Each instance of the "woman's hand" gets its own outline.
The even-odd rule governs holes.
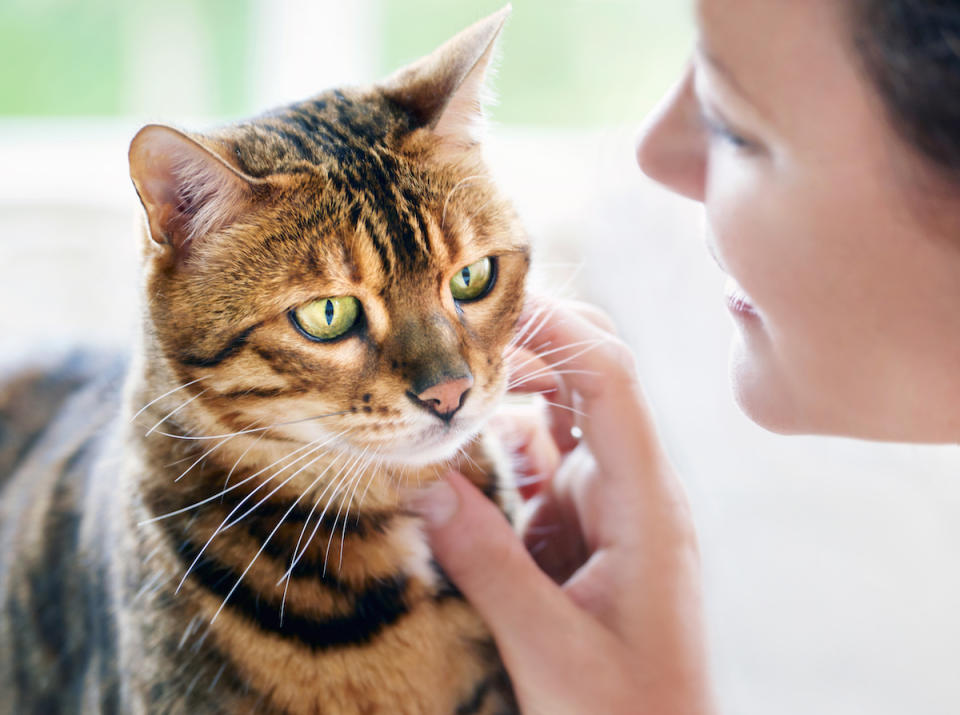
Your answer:
[[[455,473],[417,498],[414,505],[424,516],[436,559],[490,625],[524,712],[541,714],[646,713],[653,715],[691,715],[712,712],[701,612],[698,549],[685,494],[662,450],[636,377],[632,354],[613,334],[607,318],[583,304],[549,304],[539,301],[528,312],[531,338],[513,360],[520,367],[512,382],[522,390],[546,392],[551,402],[553,435],[527,423],[523,440],[530,467],[550,477],[530,503],[523,543],[496,508],[463,477]],[[583,431],[582,445],[569,436],[573,421]]]

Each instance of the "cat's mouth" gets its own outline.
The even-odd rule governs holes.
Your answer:
[[[385,458],[408,467],[420,467],[451,459],[472,439],[479,430],[481,425],[478,421],[456,417],[448,421],[437,422],[421,430],[385,441],[377,450]]]
[[[375,453],[386,461],[400,466],[418,468],[449,460],[456,456],[461,449],[473,439],[485,423],[486,411],[479,414],[464,415],[459,413],[449,419],[429,418],[425,415],[420,419],[403,423],[403,427],[392,434],[367,435],[355,445]]]

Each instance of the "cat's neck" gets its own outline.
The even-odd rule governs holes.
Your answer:
[[[267,427],[242,426],[232,431],[223,424],[198,425],[190,419],[192,394],[146,387],[145,382],[129,388],[131,405],[141,404],[149,394],[171,394],[137,411],[131,427],[131,451],[136,460],[133,489],[146,553],[158,547],[177,557],[167,567],[179,582],[218,573],[216,595],[228,603],[240,593],[262,602],[276,601],[278,609],[288,603],[310,604],[309,590],[296,585],[317,580],[333,588],[358,590],[402,572],[431,588],[440,587],[418,519],[403,505],[404,492],[433,483],[452,467],[463,473],[492,498],[497,498],[497,475],[504,467],[490,459],[497,451],[483,435],[473,439],[453,460],[415,467],[398,465],[364,450],[345,450],[334,435],[319,434],[310,442],[296,443]]]
[[[433,562],[419,519],[403,507],[399,490],[438,479],[447,464],[403,469],[363,454],[336,449],[336,441],[298,444],[275,439],[267,430],[205,433],[189,422],[189,405],[172,414],[189,396],[175,394],[144,409],[130,425],[128,471],[132,490],[133,558],[125,577],[134,585],[139,651],[155,654],[143,674],[179,699],[165,701],[169,709],[203,710],[206,690],[193,684],[215,678],[231,687],[214,689],[220,700],[209,707],[243,710],[256,706],[257,693],[277,693],[309,712],[317,679],[332,670],[327,654],[349,652],[385,637],[419,638],[423,628],[440,628],[453,648],[463,640],[459,629],[469,621],[480,639],[487,637],[482,626]],[[492,496],[496,472],[480,440],[474,441],[456,466]],[[167,391],[134,383],[128,390],[130,404],[141,405]],[[456,614],[441,622],[428,615],[438,608]]]

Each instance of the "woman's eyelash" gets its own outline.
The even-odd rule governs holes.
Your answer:
[[[738,149],[748,149],[753,146],[752,142],[734,131],[731,128],[721,121],[702,112],[701,116],[704,126],[711,135],[725,141]]]

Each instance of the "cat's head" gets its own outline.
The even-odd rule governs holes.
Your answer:
[[[145,287],[148,372],[185,384],[197,380],[187,391],[194,396],[177,418],[196,433],[212,434],[272,428],[255,434],[263,439],[308,443],[325,437],[354,452],[365,451],[398,463],[423,464],[450,457],[479,427],[503,394],[507,377],[503,354],[515,332],[528,262],[528,244],[512,208],[496,190],[482,161],[477,137],[485,75],[506,10],[463,31],[433,53],[371,88],[334,90],[243,123],[202,135],[154,125],[143,128],[130,145],[131,175],[145,210]]]

